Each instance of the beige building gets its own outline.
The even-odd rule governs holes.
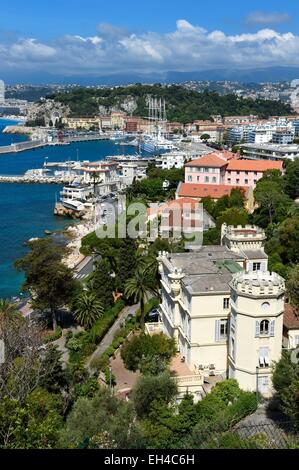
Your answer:
[[[267,258],[263,249],[265,234],[258,227],[247,226],[242,228],[225,227],[222,231],[222,246],[204,246],[191,253],[160,253],[158,258],[161,277],[161,301],[160,310],[161,328],[167,335],[176,339],[179,353],[190,370],[205,377],[218,376],[222,378],[235,377],[243,389],[255,391],[257,386],[264,396],[271,395],[271,364],[280,358],[282,343],[282,329],[284,302],[284,280],[275,273],[271,274],[267,272]]]
[[[93,117],[95,118],[63,118],[63,122],[66,126],[68,128],[74,130],[80,129],[89,130],[93,128],[100,129],[101,125],[101,119],[99,118]]]
[[[122,130],[125,128],[126,118],[126,117],[125,113],[121,112],[112,112],[111,115],[111,126],[113,129],[117,129]]]

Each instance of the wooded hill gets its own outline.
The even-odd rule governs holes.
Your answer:
[[[279,116],[293,114],[290,106],[279,101],[245,99],[232,95],[221,96],[217,93],[206,91],[200,93],[175,85],[168,86],[156,85],[145,85],[137,84],[132,86],[96,89],[92,88],[76,88],[70,92],[49,95],[48,97],[60,102],[70,107],[72,116],[78,116],[85,117],[98,115],[103,108],[108,113],[113,109],[123,110],[136,116],[144,117],[148,116],[147,98],[150,96],[158,98],[164,98],[166,102],[168,120],[186,123],[201,119],[209,119],[214,115],[228,116],[233,115],[257,115],[261,118],[267,118],[274,115]]]

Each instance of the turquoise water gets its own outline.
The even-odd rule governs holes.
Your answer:
[[[18,275],[13,266],[14,261],[26,252],[26,247],[22,244],[32,237],[42,237],[45,230],[57,231],[71,224],[69,219],[60,218],[53,215],[53,210],[55,202],[55,194],[61,190],[60,186],[50,185],[34,185],[0,184],[0,299],[18,295],[22,281],[22,275]],[[0,175],[20,175],[29,169],[41,168],[47,156],[49,162],[54,162],[70,160],[76,160],[78,154],[80,160],[87,160],[94,161],[104,159],[107,155],[125,154],[134,154],[136,149],[128,147],[121,147],[110,141],[78,143],[67,146],[48,147],[16,154],[0,155]],[[0,146],[7,145],[11,143],[24,140],[24,136],[9,136],[1,133],[1,128],[8,124],[0,119]]]

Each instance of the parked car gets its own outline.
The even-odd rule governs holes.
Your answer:
[[[156,308],[152,310],[147,314],[146,319],[147,322],[158,322],[159,318],[159,310]]]

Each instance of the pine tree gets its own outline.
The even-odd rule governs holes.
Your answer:
[[[111,270],[109,262],[107,260],[103,260],[97,265],[92,281],[92,288],[93,292],[97,298],[101,303],[104,309],[107,309],[111,307],[113,303],[113,296],[112,294],[114,290],[115,285],[115,281],[111,275]]]
[[[133,277],[137,266],[136,249],[137,249],[136,245],[136,241],[128,238],[129,239],[124,240],[123,246],[119,249],[119,267],[117,279],[117,286],[120,291],[124,292],[126,282]]]

